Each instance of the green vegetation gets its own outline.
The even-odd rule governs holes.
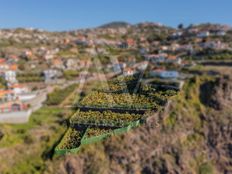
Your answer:
[[[48,98],[46,102],[47,105],[58,105],[62,103],[60,102],[63,102],[65,98],[73,92],[77,87],[77,86],[78,85],[75,84],[71,85],[63,89],[58,89],[60,88],[55,89],[54,92],[53,92],[50,94],[48,94]]]
[[[78,77],[79,73],[78,71],[72,70],[67,70],[63,72],[64,78],[67,80],[72,80]]]
[[[69,128],[67,132],[60,143],[57,147],[57,149],[72,149],[77,148],[80,146],[82,135],[83,137],[83,131],[79,131],[79,130],[73,128]]]
[[[120,113],[116,113],[109,111],[100,112],[96,111],[89,111],[87,112],[78,112],[72,117],[70,121],[74,124],[87,124],[104,125],[106,126],[111,125],[118,126],[120,127],[125,126],[134,121],[140,120],[139,119],[143,116],[138,114]]]
[[[42,173],[46,168],[46,164],[48,160],[52,155],[52,151],[54,147],[61,135],[65,132],[66,126],[61,126],[59,123],[63,122],[66,119],[71,115],[72,111],[56,108],[43,107],[31,115],[29,123],[16,125],[6,125],[8,124],[1,125],[1,130],[4,134],[4,135],[0,142],[0,147],[6,150],[1,154],[0,159],[1,163],[1,167],[0,169],[1,173],[5,174],[9,173],[13,174],[32,173]]]
[[[77,52],[73,52],[67,49],[65,50],[60,51],[57,55],[58,56],[65,58],[76,58],[77,56]]]
[[[201,77],[194,77],[186,81],[186,83],[184,86],[182,91],[175,98],[176,102],[175,107],[176,109],[172,111],[170,115],[165,119],[165,123],[164,124],[168,127],[174,129],[177,125],[175,124],[177,119],[182,115],[185,115],[184,119],[189,120],[190,120],[194,123],[195,127],[195,129],[198,129],[201,125],[199,114],[204,112],[205,109],[201,102],[199,98],[199,88],[202,83],[207,79],[211,78],[207,76],[203,76]],[[184,107],[188,113],[187,115],[183,110]]]
[[[208,60],[219,60],[221,61],[232,60],[232,52],[230,51],[224,50],[226,51],[217,51],[210,49],[209,49],[199,52],[194,56],[189,56],[185,57],[185,59],[190,60],[203,60],[207,61]]]
[[[125,77],[121,76],[113,79],[99,86],[99,83],[93,85],[94,91],[89,91],[85,97],[81,100],[79,106],[86,107],[93,107],[103,111],[78,111],[70,118],[71,127],[62,140],[60,144],[57,148],[58,149],[57,154],[59,153],[58,151],[63,149],[72,150],[78,149],[83,144],[88,144],[97,141],[97,138],[91,141],[85,140],[82,141],[83,138],[79,134],[73,133],[73,129],[78,127],[81,131],[87,129],[84,135],[84,139],[93,137],[103,135],[102,139],[106,138],[105,134],[113,132],[118,133],[128,131],[130,128],[138,126],[141,120],[146,116],[142,114],[128,113],[125,111],[123,109],[149,109],[147,110],[158,108],[158,105],[165,105],[167,101],[171,96],[176,95],[177,91],[173,90],[159,90],[152,87],[148,85],[141,85],[141,83],[138,84],[138,77]],[[121,109],[121,113],[117,113],[110,110],[112,108]],[[131,94],[137,85],[138,85],[138,89],[136,94]],[[77,143],[76,145],[72,139],[76,139]],[[73,153],[77,153],[74,150]]]
[[[199,174],[214,174],[213,167],[210,163],[204,163],[200,166],[199,170]]]
[[[2,77],[0,77],[0,89],[5,89],[7,85],[7,84],[6,80]]]
[[[112,129],[108,128],[88,128],[86,132],[85,137],[88,138],[101,135],[103,134],[107,134],[112,132]]]
[[[168,86],[179,87],[179,82],[177,81],[170,81],[169,79],[169,81],[156,78],[157,79],[155,79],[149,84],[158,85],[164,85]]]
[[[119,76],[121,77],[118,77],[109,81],[105,84],[102,85],[100,89],[96,89],[97,91],[108,92],[113,92],[111,93],[116,92],[120,93],[127,92],[133,92],[133,91],[138,83],[138,77],[129,76],[127,77]]]
[[[17,74],[17,80],[21,83],[36,82],[40,82],[44,81],[44,79],[41,73],[33,73],[29,72],[27,73],[23,73]]]
[[[95,91],[86,96],[80,103],[81,106],[94,107],[114,108],[124,108],[137,109],[135,108],[144,109],[151,109],[156,107],[156,105],[152,99],[147,97],[143,95],[133,94],[129,94],[125,93],[121,94],[112,94],[100,92],[97,92]]]

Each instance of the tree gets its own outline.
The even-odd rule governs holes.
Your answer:
[[[184,25],[182,23],[178,25],[178,29],[184,29]]]

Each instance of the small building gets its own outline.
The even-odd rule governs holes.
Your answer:
[[[36,98],[37,94],[35,93],[24,93],[17,95],[18,100],[22,101],[23,102],[29,101],[35,98]]]
[[[0,62],[0,72],[5,72],[3,71],[9,70],[9,65],[8,64],[4,62]]]
[[[150,72],[150,75],[154,77],[157,77],[167,79],[175,79],[179,77],[179,72],[176,71],[162,70],[157,69],[159,70],[154,70]]]
[[[114,72],[117,73],[121,73],[123,70],[124,69],[126,68],[126,63],[114,63],[112,67]]]
[[[63,69],[65,68],[64,63],[62,60],[63,59],[53,59],[52,62],[52,68]]]
[[[138,63],[134,66],[140,71],[143,71],[147,69],[149,62],[147,61],[143,61],[143,62]]]
[[[165,62],[167,55],[168,54],[163,53],[161,54],[154,54],[146,55],[145,58],[147,61],[151,61],[153,63],[161,63]]]
[[[136,70],[135,70],[131,68],[128,68],[124,70],[123,73],[124,76],[132,76],[136,74],[137,73]]]
[[[61,76],[61,72],[55,69],[49,69],[47,70],[46,70],[43,72],[46,84],[47,83],[55,82],[53,81],[55,80],[59,77]]]
[[[13,83],[11,84],[16,83],[17,83],[17,77],[16,79],[17,74],[16,76],[16,71],[10,70],[6,70],[8,71],[3,72],[3,78],[9,83]]]
[[[22,55],[24,57],[29,59],[32,58],[33,54],[32,51],[28,50],[25,50]]]
[[[167,63],[177,64],[181,65],[182,63],[182,59],[180,57],[176,56],[169,55],[166,60]]]
[[[183,34],[183,32],[179,31],[172,33],[171,37],[175,39],[180,38]]]
[[[69,70],[76,70],[78,65],[78,60],[76,59],[67,59],[65,62],[65,68]]]
[[[227,44],[223,43],[220,41],[210,41],[208,42],[204,42],[199,44],[202,48],[207,49],[207,48],[211,49],[215,49],[219,50],[222,49],[226,49],[228,47]]]
[[[141,55],[144,55],[148,53],[149,49],[143,48],[142,47],[139,51]]]
[[[13,92],[17,95],[25,93],[29,93],[30,92],[29,88],[23,85],[19,84],[12,84],[14,85],[10,85],[9,88],[9,89],[13,90]]]
[[[11,101],[9,102],[1,103],[0,106],[0,113],[12,113],[22,111],[24,111],[28,109],[28,106],[27,105],[22,103],[23,102],[17,101]]]
[[[220,31],[216,31],[215,34],[217,36],[225,36],[226,34],[226,32],[222,30],[218,30]]]
[[[0,103],[2,103],[15,100],[16,98],[16,96],[13,90],[0,90]]]
[[[208,31],[201,31],[203,32],[199,32],[197,35],[197,37],[202,38],[209,37],[210,36],[210,32]]]
[[[132,47],[136,44],[135,43],[134,39],[130,38],[129,37],[126,41],[126,42],[128,46],[128,47]]]
[[[121,42],[117,44],[117,47],[121,49],[126,49],[130,46],[128,46],[127,42]]]
[[[19,61],[19,57],[16,55],[10,55],[9,57],[8,55],[8,60],[15,63]]]

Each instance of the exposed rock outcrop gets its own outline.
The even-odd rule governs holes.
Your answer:
[[[222,110],[223,108],[232,104],[232,81],[231,77],[227,76],[225,76],[221,78],[217,78],[216,80],[212,81],[208,81],[201,85],[200,90],[200,98],[203,104],[208,105],[206,106],[212,107],[217,110]]]

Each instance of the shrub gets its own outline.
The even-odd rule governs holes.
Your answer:
[[[46,102],[47,105],[58,105],[69,95],[76,89],[76,84],[69,86],[63,89],[58,89],[58,88],[53,91],[55,92],[50,93],[48,96],[48,98]]]

